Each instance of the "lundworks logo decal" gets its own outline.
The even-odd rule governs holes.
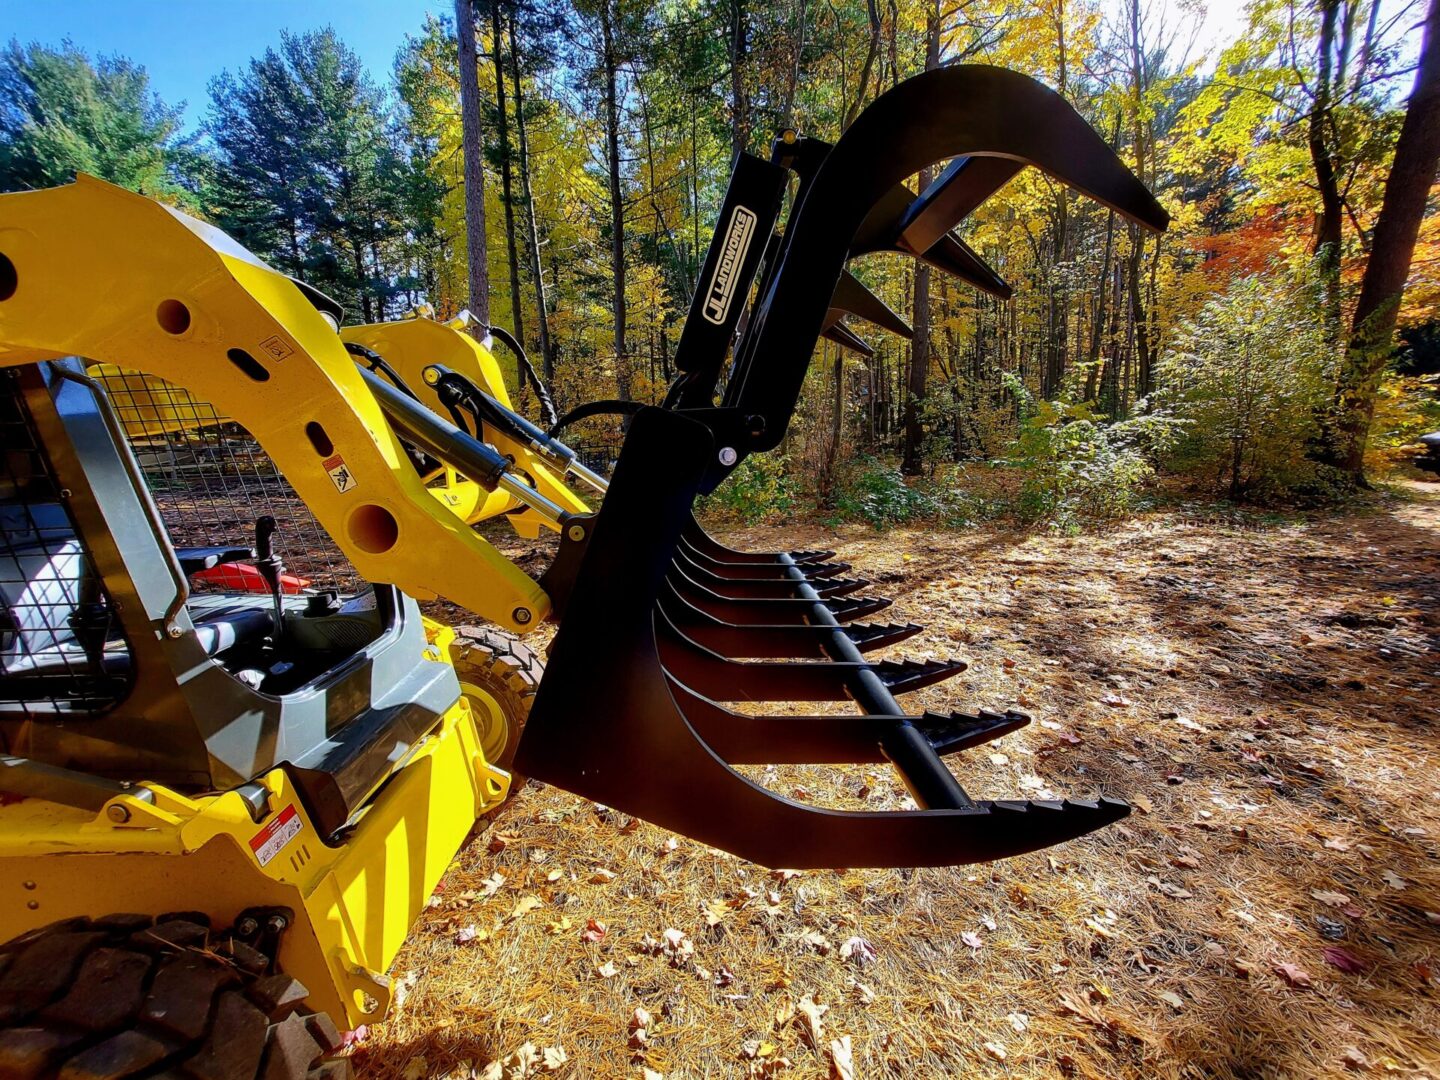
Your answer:
[[[740,271],[753,238],[757,222],[757,216],[746,207],[737,205],[734,210],[726,232],[719,259],[710,283],[703,311],[705,319],[717,325],[723,325],[733,301]]]

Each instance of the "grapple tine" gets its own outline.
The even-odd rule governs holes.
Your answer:
[[[737,701],[844,701],[850,697],[850,686],[863,669],[879,679],[894,694],[920,689],[966,670],[964,661],[883,661],[876,663],[828,660],[815,663],[785,662],[739,662],[728,659],[696,643],[678,630],[661,608],[655,612],[655,635],[662,665],[670,676],[714,700]]]
[[[823,562],[833,558],[836,552],[820,550],[806,550],[781,553],[748,552],[727,547],[711,537],[690,512],[683,527],[682,538],[691,549],[716,561],[742,563],[757,561],[780,562],[782,555],[806,565]]]
[[[810,601],[799,598],[761,599],[740,599],[722,596],[695,581],[678,566],[671,567],[670,581],[676,592],[697,608],[721,620],[739,625],[776,624],[800,624],[810,621],[814,606]],[[824,605],[839,622],[846,623],[875,613],[891,605],[894,601],[883,597],[838,598],[827,601]]]
[[[895,245],[916,255],[924,253],[1024,168],[1025,163],[1007,158],[980,156],[955,158],[910,205],[898,223]]]
[[[831,301],[830,316],[836,318],[840,315],[850,314],[906,339],[913,338],[913,328],[882,300],[846,270],[842,273]]]
[[[691,564],[705,569],[716,576],[734,578],[769,578],[779,580],[790,578],[787,564],[772,561],[736,562],[725,562],[712,559],[697,551],[683,540],[677,548],[677,559],[687,565]],[[811,580],[837,576],[851,569],[851,563],[840,561],[813,563],[796,562],[796,564],[806,578]]]
[[[920,259],[930,265],[965,280],[980,290],[1003,300],[1009,300],[1013,295],[1013,289],[970,247],[951,233],[945,233],[931,247],[919,255]]]
[[[785,592],[766,592],[762,589],[753,594],[758,596],[777,595],[783,596],[794,595],[794,579],[782,564],[716,564],[696,559],[681,546],[676,552],[676,565],[697,582],[725,595],[748,595],[744,593],[728,592],[721,586],[785,586]],[[837,576],[849,565],[844,563],[827,563],[816,566],[816,571],[802,571],[804,580],[811,581],[818,588],[843,580]],[[758,565],[760,570],[751,570]]]
[[[841,314],[833,311],[827,317],[827,321],[821,332],[821,336],[868,358],[874,356],[874,349],[870,344],[839,321]]]
[[[824,643],[830,628],[807,624],[741,625],[725,622],[703,612],[683,599],[667,583],[657,603],[673,624],[692,641],[728,659],[827,659]],[[851,623],[842,630],[862,653],[900,642],[920,632],[922,628],[916,624],[873,625]]]
[[[879,764],[887,761],[880,744],[880,736],[887,726],[909,721],[923,731],[938,755],[949,755],[977,746],[1024,726],[1030,718],[1018,713],[1000,714],[984,712],[978,715],[926,713],[922,716],[857,714],[821,715],[754,715],[737,713],[670,678],[670,689],[677,708],[700,739],[723,760],[734,765],[797,764]]]

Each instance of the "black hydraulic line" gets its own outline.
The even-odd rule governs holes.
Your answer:
[[[602,399],[580,405],[566,413],[548,429],[547,437],[553,438],[559,431],[583,419],[601,415],[610,415],[633,416],[648,406],[642,402],[618,399]]]
[[[366,361],[370,372],[380,371],[398,389],[409,397],[417,401],[421,400],[399,374],[380,354],[358,343],[348,341],[343,343],[348,352]]]
[[[502,327],[491,324],[487,329],[490,334],[497,338],[513,352],[524,376],[528,378],[535,390],[540,403],[542,423],[548,426],[553,425],[557,422],[557,412],[552,399],[547,389],[539,378],[525,350],[515,337]]]
[[[911,794],[922,809],[967,809],[976,806],[936,753],[927,735],[906,718],[885,726],[880,742],[885,755],[897,769]],[[864,656],[790,556],[782,553],[780,560],[795,583],[798,597],[812,602],[811,624],[830,627],[833,631],[821,646],[833,661],[860,664],[847,687],[855,702],[868,714],[903,717],[903,711],[881,678],[866,666]]]

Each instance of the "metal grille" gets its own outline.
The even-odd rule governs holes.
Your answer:
[[[277,520],[274,547],[286,564],[286,572],[310,588],[355,593],[366,585],[252,435],[237,422],[177,386],[151,376],[100,364],[89,372],[104,387],[122,425],[175,548],[253,544],[255,520],[267,513]],[[221,567],[191,577],[193,591],[237,591],[237,575]],[[287,591],[299,585],[287,582]]]
[[[0,372],[0,582],[0,715],[32,716],[90,714],[104,711],[126,696],[130,677],[129,654],[112,602],[67,508],[13,371]]]

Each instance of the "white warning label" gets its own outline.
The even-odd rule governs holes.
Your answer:
[[[357,486],[356,480],[341,455],[337,454],[324,460],[322,464],[337,489],[341,493],[345,493]]]
[[[303,830],[303,822],[293,804],[287,807],[250,840],[249,844],[259,864],[265,866],[292,840]]]

